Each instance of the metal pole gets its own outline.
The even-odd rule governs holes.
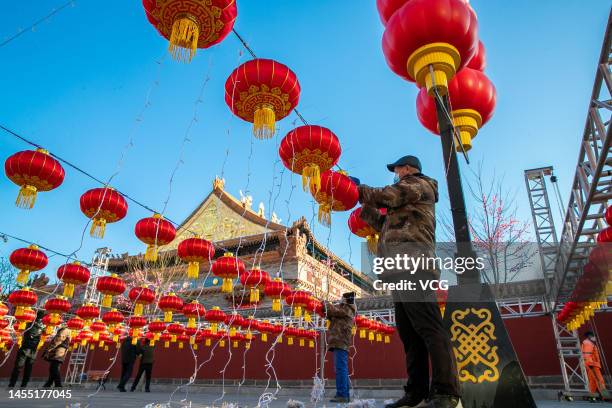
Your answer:
[[[325,323],[324,319],[320,319],[320,323],[323,327],[323,330],[321,330],[319,338],[320,339],[319,343],[320,363],[320,371],[319,376],[321,381],[324,387],[325,377],[325,366],[326,336]]]
[[[456,255],[460,257],[469,258],[475,258],[475,253],[472,247],[464,196],[462,186],[460,172],[454,144],[454,130],[453,125],[450,119],[450,107],[447,94],[440,97],[436,95],[435,100],[440,133],[444,163],[452,215],[457,251]],[[457,284],[478,283],[480,280],[479,272],[473,268],[460,275],[457,275]]]

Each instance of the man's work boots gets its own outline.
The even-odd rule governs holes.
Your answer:
[[[463,407],[459,398],[455,396],[445,395],[433,395],[428,401],[427,405],[424,406],[427,408],[463,408]]]
[[[331,399],[330,398],[330,402],[339,403],[346,403],[350,402],[350,398],[346,397],[336,396]]]
[[[396,401],[392,403],[385,405],[385,408],[416,408],[425,407],[425,399],[426,395],[419,394],[408,389],[408,387],[404,387],[405,393],[403,397]]]

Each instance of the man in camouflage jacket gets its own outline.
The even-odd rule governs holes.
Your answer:
[[[352,342],[352,331],[356,310],[354,302],[355,293],[353,292],[343,294],[342,302],[338,305],[328,302],[324,303],[325,316],[330,322],[330,327],[326,334],[326,338],[328,350],[334,352],[334,364],[336,375],[336,396],[330,402],[337,402],[341,403],[350,401],[348,368],[348,352]]]
[[[459,388],[455,361],[448,332],[444,328],[434,294],[431,290],[421,291],[418,280],[438,279],[439,275],[435,266],[412,271],[395,269],[383,272],[383,279],[394,281],[405,279],[415,281],[417,291],[393,291],[397,330],[405,348],[408,379],[404,397],[394,403],[387,405],[387,408],[419,407],[427,398],[429,407],[442,408],[456,408],[459,404]],[[437,182],[421,173],[421,163],[415,156],[406,156],[386,167],[396,174],[396,183],[379,189],[359,184],[359,200],[362,204],[361,218],[379,233],[377,257],[393,257],[406,254],[410,257],[435,257],[435,204],[438,199]],[[429,364],[431,360],[431,388],[429,382]],[[385,216],[380,213],[381,207],[387,210]]]

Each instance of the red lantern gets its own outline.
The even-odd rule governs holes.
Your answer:
[[[141,333],[141,329],[146,326],[147,322],[145,318],[141,316],[131,316],[128,321],[128,324],[131,330],[131,335],[132,339],[131,343],[134,345],[137,343]]]
[[[288,67],[278,62],[267,59],[253,59],[241,65],[232,72],[225,83],[225,101],[235,115],[246,121],[254,124],[253,132],[255,137],[259,139],[272,138],[275,132],[275,123],[288,115],[298,104],[300,93],[300,86],[296,76]]]
[[[16,307],[15,314],[16,315],[25,308],[31,307],[35,305],[38,299],[36,294],[29,288],[22,288],[24,289],[15,290],[9,295],[8,300],[12,305]]]
[[[250,303],[258,303],[260,300],[260,288],[264,288],[266,284],[270,279],[269,273],[259,269],[252,269],[248,270],[243,274],[240,277],[241,282],[244,287],[249,289],[250,293],[249,300]]]
[[[362,220],[360,216],[362,208],[360,207],[353,210],[348,220],[348,226],[351,232],[356,235],[362,238],[366,238],[368,250],[372,253],[376,253],[376,250],[378,242],[378,235],[377,231],[364,221]]]
[[[450,81],[448,89],[452,107],[453,122],[460,132],[461,141],[466,151],[471,148],[471,141],[481,127],[489,121],[493,114],[496,102],[496,92],[494,86],[484,73],[468,68],[464,68]],[[428,95],[423,87],[417,97],[417,115],[422,125],[435,134],[439,134],[435,102],[433,98]]]
[[[8,178],[14,183],[21,187],[16,200],[16,206],[20,208],[31,209],[35,202],[38,191],[50,191],[60,186],[64,179],[65,172],[59,162],[49,155],[45,149],[39,148],[34,151],[28,150],[19,152],[9,157],[5,163],[5,172]]]
[[[301,290],[295,290],[290,295],[285,298],[285,302],[291,307],[293,307],[294,317],[298,318],[302,317],[305,308],[308,306],[312,299],[312,295],[308,292]],[[307,322],[309,319],[305,316],[304,316]]]
[[[185,329],[183,325],[179,323],[172,323],[167,326],[167,330],[171,335],[171,342],[175,342],[177,341],[177,337],[184,333]]]
[[[231,314],[226,316],[225,320],[225,324],[230,327],[229,335],[235,334],[238,329],[244,329],[248,327],[249,323],[244,317],[240,315],[235,312]]]
[[[172,335],[171,334],[167,332],[163,332],[160,336],[160,341],[163,342],[164,346],[164,348],[168,348],[170,344],[172,337]]]
[[[290,286],[283,282],[281,278],[275,278],[265,284],[264,290],[264,294],[272,299],[272,311],[279,312],[282,310],[282,306],[281,302],[283,298],[290,295],[292,291]]]
[[[611,226],[612,226],[612,205],[609,205],[606,210],[605,215],[605,219],[608,225]]]
[[[41,338],[41,342],[47,336],[53,333],[55,327],[63,323],[63,321],[61,317],[57,317],[57,318],[50,314],[45,314],[42,319],[42,323],[45,327],[44,335]]]
[[[93,340],[95,341],[99,341],[99,337],[101,332],[103,332],[107,330],[107,326],[106,325],[103,321],[99,320],[94,320],[92,324],[91,323],[90,328],[93,333]]]
[[[90,303],[88,303],[76,309],[76,315],[85,321],[85,325],[88,326],[94,318],[97,318],[100,314],[100,309],[96,306]]]
[[[159,340],[161,336],[161,334],[166,328],[166,324],[158,319],[156,319],[148,324],[148,331],[154,335],[153,340],[152,338],[153,346],[155,341]]]
[[[466,66],[466,68],[474,69],[479,71],[484,72],[486,65],[486,51],[484,45],[482,41],[478,41],[478,45],[477,50],[473,58],[469,62]]]
[[[376,3],[380,18],[384,27],[386,25],[391,16],[409,0],[376,0]]]
[[[434,84],[440,95],[446,94],[448,81],[462,68],[468,63],[475,53],[478,45],[477,18],[472,9],[463,0],[411,0],[396,11],[387,22],[383,38],[383,49],[388,65],[398,75],[410,81],[417,83],[419,87],[426,87],[428,92],[433,92]]]
[[[87,329],[84,329],[80,331],[76,337],[76,341],[82,346],[86,346],[88,342],[92,339],[93,335],[91,331]]]
[[[204,49],[221,42],[232,30],[237,14],[236,0],[143,0],[143,5],[149,22],[156,28],[158,32],[170,42],[169,50],[176,61],[190,62],[196,52],[197,48]]]
[[[168,244],[174,240],[176,233],[174,226],[159,214],[154,214],[154,216],[145,218],[138,221],[135,227],[135,235],[143,242],[148,245],[144,257],[145,261],[157,261],[159,246]]]
[[[367,332],[372,326],[371,321],[362,315],[357,315],[355,319],[355,324],[356,326],[359,330],[359,337],[363,339],[366,338]]]
[[[60,296],[53,298],[47,299],[44,306],[45,310],[49,313],[51,323],[57,324],[61,319],[61,314],[66,313],[71,309],[72,305],[71,303],[67,301],[65,297]]]
[[[319,204],[318,215],[318,219],[323,225],[331,225],[331,211],[346,211],[351,209],[357,204],[359,196],[356,184],[347,176],[345,172],[340,171],[338,172],[331,170],[321,174],[321,188],[318,192],[311,190],[313,197]]]
[[[57,276],[64,284],[63,294],[65,297],[72,298],[74,294],[75,285],[82,285],[87,284],[90,278],[90,271],[85,267],[81,265],[79,261],[74,261],[73,263],[60,266],[57,271]]]
[[[223,293],[231,293],[233,290],[233,279],[245,273],[245,264],[240,259],[236,257],[231,252],[226,252],[223,257],[218,258],[212,265],[212,273],[223,280],[221,289]]]
[[[233,334],[228,335],[232,343],[232,347],[235,348],[237,348],[241,342],[247,341],[245,335],[239,332],[237,332]]]
[[[105,232],[106,224],[119,221],[125,217],[129,206],[123,196],[110,187],[104,188],[96,188],[89,190],[82,195],[80,199],[80,207],[82,212],[93,221],[90,231],[90,236],[96,238],[103,238]]]
[[[145,305],[150,305],[155,299],[155,292],[149,288],[143,287],[134,287],[129,291],[128,296],[134,304],[134,316],[141,316]]]
[[[177,254],[180,259],[189,263],[187,270],[187,277],[190,279],[198,279],[200,267],[200,263],[212,260],[215,254],[215,249],[212,243],[202,238],[195,237],[193,238],[189,238],[182,241],[178,244],[177,250]]]
[[[164,322],[168,323],[172,321],[172,316],[173,312],[180,312],[183,307],[183,303],[182,299],[177,296],[173,293],[170,293],[161,297],[158,302],[158,306],[164,313]]]
[[[286,168],[297,174],[301,174],[304,191],[309,184],[310,189],[316,192],[320,191],[320,177],[321,173],[328,171],[338,162],[341,153],[341,149],[339,141],[336,135],[330,130],[324,127],[313,125],[304,125],[296,128],[290,131],[283,139],[280,144],[279,150],[279,154]]]
[[[102,307],[111,307],[113,298],[113,296],[117,296],[122,294],[126,288],[126,284],[124,280],[120,278],[115,274],[111,274],[110,276],[99,277],[96,283],[96,288],[99,292],[103,294],[102,301],[101,303]]]
[[[196,319],[204,318],[206,310],[197,300],[193,300],[192,302],[188,303],[183,306],[182,312],[188,319],[187,327],[192,328],[196,327]]]
[[[264,321],[259,322],[258,327],[259,332],[262,333],[260,337],[262,342],[267,342],[268,336],[274,334],[274,330],[273,326],[268,320],[264,320]]]
[[[16,331],[23,331],[28,323],[33,322],[36,318],[36,313],[31,307],[23,306],[17,308],[14,314],[15,319],[17,323]]]
[[[79,317],[76,317],[69,319],[66,323],[67,326],[72,332],[82,330],[85,325],[85,324],[84,320]]]
[[[45,253],[39,249],[37,245],[32,244],[26,248],[19,248],[12,252],[9,258],[10,263],[16,268],[20,270],[16,279],[19,284],[26,285],[28,282],[30,272],[35,272],[41,270],[46,267],[48,263],[48,259]]]
[[[205,312],[205,320],[211,323],[211,331],[214,335],[218,330],[218,325],[225,322],[227,317],[225,313],[217,306],[215,306]]]
[[[114,327],[120,324],[124,321],[124,314],[116,309],[112,309],[109,311],[105,312],[102,316],[102,321],[108,325],[110,330],[114,329]]]
[[[600,243],[611,243],[612,241],[612,226],[610,226],[600,231],[597,236],[597,242]]]

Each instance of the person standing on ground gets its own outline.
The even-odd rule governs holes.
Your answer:
[[[585,337],[581,345],[581,349],[587,374],[589,390],[592,394],[599,394],[601,399],[605,399],[607,395],[605,384],[601,371],[601,360],[596,337],[593,332],[589,331],[585,333]]]
[[[427,407],[438,408],[452,408],[461,407],[459,385],[455,361],[449,335],[444,327],[433,290],[421,290],[419,280],[439,279],[439,271],[433,266],[408,271],[397,266],[383,272],[382,279],[391,282],[407,279],[413,281],[417,289],[413,291],[392,291],[394,303],[397,330],[405,349],[408,377],[404,396],[385,408],[404,408],[420,406],[427,400]],[[376,254],[380,258],[393,258],[406,256],[410,258],[435,258],[435,204],[438,199],[437,182],[423,174],[420,160],[414,156],[405,156],[393,163],[387,165],[387,169],[395,174],[395,183],[380,189],[358,184],[359,200],[362,205],[361,218],[380,234]],[[380,213],[381,207],[386,209],[386,216]],[[430,385],[429,377],[430,363],[432,376]]]
[[[140,344],[137,342],[136,344],[132,344],[132,336],[126,336],[122,343],[120,351],[121,351],[121,375],[119,383],[117,389],[121,392],[127,392],[125,386],[131,377],[132,376],[133,368],[135,362],[138,355],[142,354],[142,350]]]
[[[68,349],[70,344],[70,331],[66,326],[59,328],[57,332],[47,345],[45,350],[43,353],[43,359],[49,362],[49,375],[47,380],[43,387],[46,388],[54,384],[55,387],[62,387],[61,380],[60,369],[61,365],[64,361]]]
[[[152,369],[154,361],[154,349],[153,341],[149,339],[146,339],[142,348],[141,358],[138,372],[132,384],[131,388],[131,392],[135,391],[138,384],[143,373],[145,373],[145,392],[150,392],[150,386],[152,374]]]
[[[45,313],[44,310],[38,310],[35,320],[29,324],[23,333],[22,338],[22,342],[17,354],[14,367],[11,374],[8,387],[12,388],[15,386],[21,370],[23,368],[23,375],[21,383],[21,388],[25,388],[30,380],[33,364],[35,360],[38,347],[43,332],[45,328],[42,319]]]
[[[348,366],[348,352],[352,342],[352,329],[356,312],[356,308],[354,302],[355,296],[355,292],[343,293],[342,302],[338,305],[328,302],[324,303],[325,316],[330,322],[329,330],[327,331],[326,336],[328,350],[333,352],[334,356],[334,363],[336,382],[336,395],[329,402],[345,403],[350,401],[350,392]]]

